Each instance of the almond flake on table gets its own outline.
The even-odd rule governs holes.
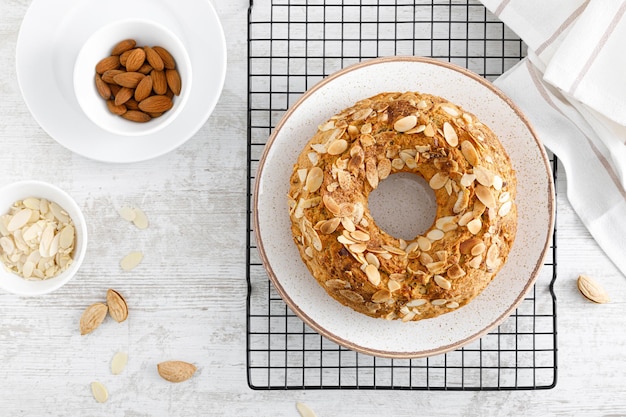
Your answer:
[[[302,417],[317,417],[313,410],[309,408],[306,404],[300,402],[296,402],[296,407],[301,416]]]
[[[143,253],[138,251],[132,251],[121,260],[120,265],[124,271],[129,271],[133,269],[142,261],[143,257]]]

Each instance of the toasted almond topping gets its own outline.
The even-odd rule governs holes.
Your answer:
[[[370,252],[368,252],[365,256],[366,261],[370,264],[375,266],[377,269],[380,268],[380,262],[377,256],[374,254]]]
[[[316,192],[321,186],[323,182],[324,177],[323,170],[319,167],[314,167],[309,170],[306,180],[305,188],[311,193]]]
[[[455,264],[447,270],[447,276],[452,279],[456,279],[460,278],[465,275],[466,275],[466,272],[457,264]]]
[[[456,215],[464,211],[468,206],[470,198],[470,194],[469,190],[466,188],[464,189],[463,189],[458,192],[457,199],[453,207],[453,211]]]
[[[507,201],[502,205],[498,211],[498,215],[501,217],[506,217],[504,216],[508,215],[511,210],[512,206],[512,202],[511,201]]]
[[[417,239],[418,246],[421,251],[427,251],[431,249],[432,245],[431,240],[423,236],[419,236]]]
[[[424,299],[415,299],[410,301],[405,305],[408,307],[418,307],[423,305],[426,304],[427,301]]]
[[[469,140],[465,140],[461,142],[461,152],[465,158],[472,166],[476,166],[479,161],[479,157],[475,147]]]
[[[402,287],[400,283],[394,280],[389,280],[388,283],[388,289],[392,292],[394,292],[400,290]]]
[[[470,232],[475,235],[479,233],[482,228],[482,221],[478,218],[476,218],[467,223],[467,227]]]
[[[368,182],[373,189],[377,188],[379,181],[379,172],[377,168],[376,163],[374,159],[370,159],[366,162],[365,166],[366,178]]]
[[[351,231],[350,236],[354,239],[358,241],[365,242],[366,242],[370,240],[370,235],[367,233],[360,230],[356,230],[352,232]]]
[[[473,183],[476,178],[477,177],[473,174],[464,173],[460,181],[460,185],[464,187],[469,187]]]
[[[472,172],[476,175],[476,180],[482,185],[486,187],[492,186],[494,179],[494,174],[488,169],[481,166],[475,166]]]
[[[392,166],[392,164],[390,160],[386,158],[382,158],[378,163],[378,167],[377,165],[379,179],[382,180],[387,178],[391,172]]]
[[[328,287],[332,289],[345,289],[350,288],[350,284],[347,282],[343,280],[339,279],[331,279],[327,281],[326,280],[325,285]]]
[[[435,275],[433,279],[436,284],[440,287],[446,290],[452,289],[451,288],[451,283],[441,275]]]
[[[487,207],[492,209],[496,209],[496,201],[494,196],[490,189],[485,186],[478,184],[475,188],[476,195],[481,202]]]
[[[432,124],[428,124],[424,130],[424,135],[428,137],[434,137],[436,132],[435,129],[435,128]]]
[[[473,246],[470,252],[472,256],[475,256],[480,255],[485,252],[486,248],[486,244],[485,246],[484,242],[481,241],[474,246]]]
[[[372,264],[368,264],[365,268],[365,273],[369,281],[372,285],[377,286],[380,284],[381,280],[380,272],[376,266]]]
[[[453,126],[448,122],[444,122],[443,127],[443,129],[444,137],[446,141],[450,146],[455,147],[458,145],[458,136]]]
[[[434,300],[430,303],[434,306],[441,306],[445,305],[448,301],[444,299],[437,299],[435,300]]]
[[[349,290],[340,290],[339,293],[341,295],[348,300],[353,302],[356,303],[363,303],[364,301],[363,297],[359,294],[353,291]]]
[[[418,122],[417,116],[413,115],[409,115],[398,120],[394,123],[394,129],[399,132],[405,132],[411,129],[417,125],[417,120]]]
[[[438,190],[444,187],[449,180],[449,178],[447,174],[440,172],[436,172],[431,178],[429,182],[429,186],[434,190]]]
[[[371,301],[375,303],[384,303],[391,299],[391,292],[387,289],[381,289],[372,295]]]
[[[432,241],[434,241],[441,240],[445,235],[443,231],[438,229],[433,229],[427,233],[426,237]]]
[[[478,255],[470,260],[470,262],[468,262],[468,264],[471,268],[476,269],[480,268],[481,263],[483,258],[482,255]]]
[[[339,155],[346,151],[348,147],[348,144],[346,140],[342,139],[337,139],[329,145],[327,150],[328,154],[333,155]]]
[[[498,245],[492,243],[487,251],[486,262],[486,266],[490,269],[495,269],[499,264],[499,253],[500,251]]]
[[[331,219],[330,219],[323,222],[320,227],[320,232],[322,232],[322,234],[332,234],[336,230],[339,225],[341,221],[341,219],[336,217]]]

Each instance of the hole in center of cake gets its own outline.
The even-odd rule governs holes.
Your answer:
[[[409,173],[395,173],[379,183],[378,187],[370,193],[368,203],[371,214],[377,225],[387,233],[396,238],[407,240],[413,240],[419,235],[424,234],[433,223],[436,215],[436,205],[435,194],[426,181],[418,175]]]

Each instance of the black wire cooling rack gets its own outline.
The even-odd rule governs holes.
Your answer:
[[[302,322],[284,303],[268,279],[257,251],[253,228],[252,192],[259,159],[272,130],[287,109],[309,88],[334,71],[366,59],[394,55],[417,55],[430,57],[456,63],[492,80],[524,58],[527,49],[520,39],[477,1],[444,0],[316,0],[251,0],[249,11],[248,42],[248,123],[247,336],[247,361],[248,383],[252,389],[393,389],[416,390],[487,390],[548,389],[555,386],[557,373],[556,306],[553,284],[556,277],[556,239],[553,244],[535,286],[514,313],[491,333],[456,351],[422,359],[392,359],[373,357],[346,349],[324,338]],[[552,159],[553,173],[556,179],[556,161]]]

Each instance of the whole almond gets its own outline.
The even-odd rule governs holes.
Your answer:
[[[102,98],[106,100],[110,99],[111,95],[111,90],[109,86],[106,82],[102,80],[101,76],[99,74],[95,74],[95,82],[97,90],[99,94]]]
[[[114,83],[114,76],[118,74],[124,73],[125,71],[118,69],[114,69],[106,71],[102,74],[102,80],[105,82],[109,84]]]
[[[588,299],[596,303],[608,303],[610,300],[608,293],[594,280],[590,277],[585,275],[580,275],[578,278],[577,283],[579,291]]]
[[[187,380],[193,376],[197,369],[194,365],[186,362],[180,361],[168,361],[157,364],[157,369],[160,376],[167,381],[177,383],[182,382]]]
[[[97,63],[95,69],[98,74],[102,74],[107,71],[119,68],[120,64],[120,58],[117,56],[110,56],[105,58],[104,58]]]
[[[128,110],[139,110],[138,102],[133,98],[130,98],[125,104]]]
[[[179,74],[176,69],[166,69],[166,77],[168,85],[175,95],[180,95],[181,89],[181,79]]]
[[[114,83],[108,83],[109,87],[110,87],[112,96],[115,97],[118,93],[121,88],[118,84]]]
[[[141,80],[137,86],[134,93],[134,97],[137,102],[140,102],[145,99],[151,94],[153,85],[152,76],[148,75]]]
[[[160,46],[154,46],[152,49],[158,53],[162,60],[166,69],[173,69],[177,66],[176,65],[175,61],[172,55],[164,48]]]
[[[113,48],[111,52],[111,55],[121,55],[122,53],[132,49],[136,47],[136,41],[133,39],[126,39],[117,43]]]
[[[116,290],[108,289],[106,297],[108,307],[109,311],[109,315],[118,323],[122,322],[126,320],[128,316],[128,309],[127,304],[124,298]]]
[[[114,82],[123,87],[133,88],[134,89],[145,76],[145,75],[138,72],[127,72],[119,74],[114,76]]]
[[[115,100],[107,100],[107,107],[111,113],[118,115],[122,115],[123,114],[127,111],[127,107],[124,104],[120,105],[116,105],[114,101]]]
[[[129,110],[120,116],[130,121],[142,123],[147,122],[152,119],[149,115],[141,111],[137,110]]]
[[[130,54],[133,50],[132,49],[124,52],[119,56],[120,64],[120,65],[125,66],[126,66],[127,59]]]
[[[96,303],[91,305],[85,310],[81,316],[79,326],[81,335],[85,335],[93,331],[102,323],[106,316],[108,309],[107,305],[100,303]]]
[[[115,96],[114,102],[117,106],[121,105],[125,103],[132,97],[133,97],[134,91],[133,89],[126,87],[122,87]]]
[[[164,69],[164,63],[161,57],[154,49],[149,46],[144,46],[145,56],[146,54],[146,59],[151,66],[155,69],[160,70],[160,71]]]
[[[141,68],[145,61],[146,56],[145,51],[141,48],[134,48],[128,56],[126,60],[125,67],[128,72],[134,72]]]
[[[140,68],[136,71],[139,72],[145,75],[148,75],[153,69],[153,67],[148,63],[144,63],[141,68]]]
[[[164,71],[153,70],[150,74],[153,80],[153,89],[155,93],[161,95],[166,93],[168,87],[167,82],[166,76]]]
[[[168,97],[163,95],[154,95],[145,99],[139,103],[139,109],[147,113],[157,113],[166,111],[172,108],[173,104],[172,100]]]

